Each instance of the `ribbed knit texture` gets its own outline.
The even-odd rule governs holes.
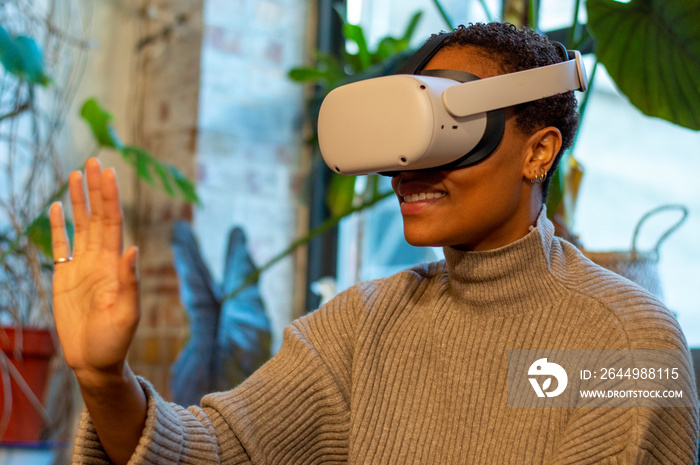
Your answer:
[[[358,284],[315,312],[295,322],[285,330],[281,352],[235,390],[206,396],[199,407],[182,408],[167,403],[144,381],[149,401],[147,425],[131,463],[319,464],[324,463],[383,464],[602,464],[695,464],[698,435],[697,402],[693,408],[519,408],[507,406],[507,358],[509,350],[581,350],[668,349],[688,352],[685,340],[673,316],[649,293],[586,260],[573,246],[553,236],[553,226],[543,215],[529,235],[501,249],[482,252],[464,252],[446,247],[444,261],[418,266],[389,278]],[[90,464],[108,463],[88,415],[84,414],[76,441],[74,462]],[[689,380],[685,392],[695,392],[689,355],[680,373]]]

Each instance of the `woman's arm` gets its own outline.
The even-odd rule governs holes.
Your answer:
[[[114,464],[126,464],[137,447],[144,428],[146,417],[146,397],[135,376],[128,366],[124,364],[123,374],[119,376],[103,376],[93,382],[87,382],[79,379],[81,393],[103,448]]]
[[[285,330],[285,342],[277,355],[236,389],[204,397],[201,407],[184,408],[164,401],[145,381],[136,378],[124,360],[139,319],[138,286],[135,247],[121,253],[121,210],[113,171],[101,169],[97,160],[89,160],[86,167],[89,202],[85,200],[80,173],[72,173],[69,182],[76,226],[73,261],[57,264],[54,277],[54,310],[57,329],[66,360],[77,376],[89,415],[84,415],[76,442],[74,462],[102,463],[108,459],[115,463],[243,463],[308,463],[322,457],[336,457],[340,463],[347,460],[348,446],[350,382],[355,321],[350,293],[343,293],[322,309],[301,319]],[[51,209],[53,248],[57,259],[71,256],[60,203]]]
[[[130,463],[136,464],[165,463],[231,464],[257,463],[284,464],[312,463],[322,456],[335,463],[346,463],[348,456],[350,405],[349,366],[351,362],[348,332],[330,331],[325,326],[349,328],[350,320],[336,311],[339,307],[322,309],[286,327],[282,348],[273,358],[234,390],[204,396],[200,407],[186,408],[164,401],[147,381],[138,379],[149,401],[146,424]],[[85,414],[76,438],[73,463],[110,463],[90,414]],[[348,301],[341,297],[332,303],[342,305]]]

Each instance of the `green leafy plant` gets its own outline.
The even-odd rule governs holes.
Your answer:
[[[697,31],[700,20],[700,9],[697,3],[680,0],[633,0],[628,3],[622,3],[610,0],[587,0],[588,26],[596,44],[596,55],[623,94],[627,96],[632,104],[646,115],[661,118],[672,123],[694,130],[700,130],[700,36]]]
[[[83,24],[72,15],[76,7],[65,0],[50,0],[39,2],[0,2],[0,127],[0,322],[2,339],[7,343],[9,334],[29,334],[25,327],[32,327],[32,332],[50,336],[58,347],[52,322],[51,281],[53,268],[48,208],[54,201],[64,199],[67,189],[67,170],[82,168],[68,166],[62,141],[64,127],[80,75],[88,41],[82,39]],[[45,407],[36,388],[30,388],[22,372],[13,364],[11,355],[18,354],[19,345],[0,352],[0,363],[5,373],[3,383],[5,392],[18,386],[24,396],[1,396],[0,440],[18,415],[25,429],[28,421],[22,412],[38,412],[49,439],[66,439],[72,432],[73,396],[69,394],[72,378],[66,365],[57,357]],[[91,129],[97,151],[104,149],[117,151],[143,181],[187,202],[198,202],[193,182],[172,166],[160,161],[144,149],[123,143],[112,124],[112,115],[94,99],[89,99],[81,105],[81,116]],[[32,403],[28,411],[21,403],[26,397]],[[39,42],[47,52],[45,57]],[[68,222],[69,233],[73,226]]]
[[[51,321],[48,283],[52,266],[51,238],[48,211],[50,204],[64,197],[67,189],[66,177],[63,172],[59,139],[60,129],[65,121],[68,102],[64,100],[66,91],[58,87],[44,67],[45,58],[36,40],[26,35],[12,35],[0,25],[0,59],[4,70],[0,91],[0,138],[0,159],[4,174],[3,188],[0,192],[0,317],[24,324],[47,324]],[[82,118],[89,125],[98,149],[109,149],[117,151],[141,180],[187,202],[199,202],[194,183],[172,165],[160,161],[143,148],[124,144],[112,123],[113,116],[93,97],[83,103],[80,112]],[[63,106],[46,111],[42,106],[47,99],[45,93]]]
[[[159,179],[161,188],[172,197],[179,197],[188,202],[195,203],[199,202],[194,183],[185,176],[180,170],[169,164],[160,161],[143,148],[124,144],[112,124],[113,116],[105,109],[99,103],[95,98],[89,98],[84,102],[80,111],[80,115],[89,125],[99,148],[113,149],[119,152],[124,160],[135,169],[137,176],[151,186],[159,187],[155,179]]]

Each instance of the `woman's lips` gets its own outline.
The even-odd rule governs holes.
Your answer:
[[[442,200],[443,198],[447,196],[447,193],[442,191],[432,192],[420,192],[409,194],[401,195],[401,211],[402,215],[416,215],[423,212]]]
[[[403,203],[411,203],[423,200],[429,200],[439,198],[446,196],[446,192],[420,192],[422,193],[409,194],[402,196],[403,200]]]

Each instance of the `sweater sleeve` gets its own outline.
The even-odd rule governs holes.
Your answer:
[[[321,309],[296,321],[285,329],[282,348],[273,358],[240,385],[231,391],[204,396],[200,406],[186,408],[164,401],[147,381],[140,380],[148,399],[146,427],[129,464],[164,463],[280,464],[289,463],[310,463],[322,456],[325,463],[346,463],[348,450],[350,371],[352,361],[353,313],[347,293],[341,295]],[[76,436],[73,463],[90,464],[110,464],[88,414],[84,413]]]

